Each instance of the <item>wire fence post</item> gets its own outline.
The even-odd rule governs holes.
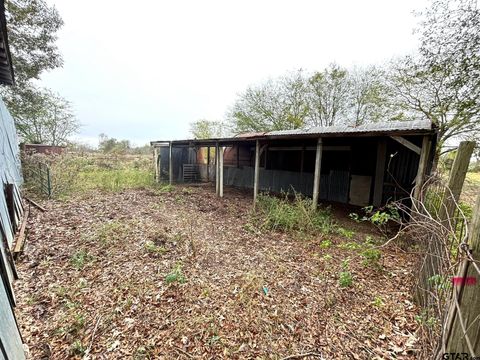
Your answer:
[[[454,353],[468,353],[470,357],[480,356],[480,284],[478,283],[480,279],[480,194],[477,198],[470,227],[468,244],[461,244],[461,248],[464,252],[465,258],[458,274],[458,279],[461,279],[458,288],[454,289],[453,301],[451,307],[444,331],[446,337],[445,342],[445,352]]]
[[[51,198],[52,192],[51,183],[51,179],[50,168],[47,164],[46,166],[46,170],[47,182],[47,192],[48,198]]]
[[[459,145],[455,159],[451,169],[448,184],[449,191],[444,192],[443,205],[440,211],[440,220],[445,221],[452,217],[454,215],[455,205],[459,200],[470,161],[476,143],[472,141],[462,141]]]

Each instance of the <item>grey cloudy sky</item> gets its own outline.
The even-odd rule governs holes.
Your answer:
[[[189,123],[200,118],[222,119],[237,95],[249,85],[296,69],[319,70],[333,62],[346,66],[378,64],[394,56],[413,52],[417,46],[417,41],[412,31],[418,20],[411,12],[426,7],[426,0],[299,0],[293,1],[271,0],[188,0],[180,1],[138,0],[134,1],[112,0],[47,0],[57,8],[66,23],[59,36],[58,46],[64,57],[65,66],[42,76],[42,83],[58,92],[72,102],[77,116],[83,125],[79,138],[83,141],[95,144],[100,133],[141,144],[151,140],[189,137]]]

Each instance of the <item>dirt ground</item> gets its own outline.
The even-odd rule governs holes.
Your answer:
[[[173,191],[131,190],[115,193],[99,193],[63,201],[45,201],[46,213],[33,209],[28,223],[29,233],[27,246],[18,263],[19,280],[16,284],[17,318],[32,359],[60,359],[73,358],[108,359],[132,358],[137,359],[278,359],[311,353],[322,359],[415,359],[418,351],[416,310],[409,292],[413,279],[413,257],[390,244],[382,253],[382,269],[363,265],[356,250],[343,244],[362,242],[373,230],[343,218],[343,226],[355,229],[353,239],[335,235],[301,238],[273,231],[260,231],[250,225],[251,195],[229,188],[223,199],[217,198],[212,187],[175,187]],[[339,277],[345,259],[349,259],[353,280],[351,287],[339,287]],[[331,240],[332,246],[320,246],[324,239]]]

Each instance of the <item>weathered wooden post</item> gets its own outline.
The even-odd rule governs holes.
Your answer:
[[[448,185],[445,189],[438,214],[434,214],[443,225],[451,231],[455,231],[454,227],[456,222],[453,218],[464,182],[470,159],[474,146],[474,142],[461,142],[456,155],[449,177]],[[424,266],[419,274],[419,282],[421,285],[417,291],[416,298],[422,306],[429,306],[424,302],[424,298],[428,298],[430,292],[434,291],[434,287],[429,280],[432,276],[436,276],[443,273],[443,269],[444,265],[443,261],[445,254],[449,251],[446,247],[446,242],[440,241],[430,241],[427,246],[427,253]],[[420,188],[415,187],[415,192]],[[417,195],[418,200],[421,195]]]
[[[377,145],[376,167],[375,174],[374,190],[373,199],[373,205],[377,207],[381,206],[382,202],[384,181],[384,177],[386,161],[387,145],[385,138],[381,138]]]
[[[431,141],[429,135],[425,135],[423,138],[418,169],[415,181],[414,195],[413,198],[419,201],[420,197],[422,188],[424,183],[426,170],[428,162],[428,158],[430,153]]]
[[[210,148],[211,147],[207,146],[207,170],[206,168],[207,176],[207,182],[209,182],[210,178]]]
[[[223,159],[224,151],[223,147],[220,147],[219,150],[219,196],[222,197],[223,197]]]
[[[260,145],[259,140],[256,140],[255,153],[255,158],[254,179],[254,200],[253,198],[255,208],[257,200],[259,185],[259,174],[260,154]]]
[[[216,142],[215,147],[215,177],[216,191],[216,195],[219,195],[219,146],[218,142]]]
[[[469,141],[462,141],[459,145],[455,159],[451,169],[448,184],[448,188],[444,194],[443,201],[439,216],[441,220],[446,221],[452,217],[457,203],[459,200],[470,162],[471,156],[475,147],[475,142]]]
[[[316,150],[315,166],[314,175],[313,194],[313,198],[312,205],[313,209],[317,209],[320,189],[320,187],[321,165],[323,145],[322,138],[318,138]]]
[[[451,329],[446,329],[448,333],[446,344],[446,352],[453,353],[468,353],[470,357],[480,356],[480,283],[480,274],[479,272],[480,264],[480,196],[478,194],[472,218],[468,243],[471,257],[476,263],[475,265],[471,260],[465,260],[464,265],[459,274],[465,280],[461,282],[460,289],[453,289],[457,292],[458,300],[458,307],[455,307],[453,313],[453,325]],[[475,279],[476,284],[472,284],[468,279]]]
[[[172,153],[173,151],[172,146],[172,142],[169,142],[169,184],[172,185],[173,183],[173,172]]]
[[[154,147],[154,162],[155,176],[155,180],[158,184],[159,180],[159,172],[158,161],[158,157],[159,149],[156,147]]]

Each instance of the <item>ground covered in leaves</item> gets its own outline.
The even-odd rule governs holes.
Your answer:
[[[217,198],[212,187],[169,187],[161,189],[128,190],[114,193],[95,193],[62,201],[46,201],[42,203],[49,211],[43,213],[33,208],[28,224],[29,234],[25,251],[18,261],[19,280],[16,285],[18,323],[32,359],[92,358],[177,359],[185,358],[212,359],[224,358],[277,359],[309,353],[325,359],[416,358],[418,319],[410,294],[413,264],[411,256],[391,244],[381,250],[381,258],[370,262],[360,255],[364,241],[372,238],[372,230],[344,218],[341,233],[303,236],[258,228],[251,221],[251,195],[228,188],[223,199]]]

